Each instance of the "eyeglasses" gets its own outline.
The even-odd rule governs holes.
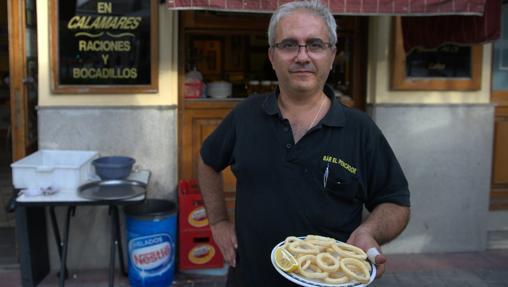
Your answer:
[[[275,43],[272,47],[278,48],[280,52],[289,55],[297,55],[301,47],[305,47],[308,54],[318,55],[322,54],[329,48],[334,46],[329,42],[324,42],[319,39],[314,39],[307,41],[305,45],[301,45],[295,40],[285,40],[279,43]]]

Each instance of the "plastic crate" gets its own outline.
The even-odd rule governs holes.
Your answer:
[[[222,268],[224,265],[224,260],[221,252],[212,237],[211,231],[209,230],[189,231],[179,231],[179,270],[201,269],[216,268]]]
[[[218,247],[212,237],[203,201],[197,181],[193,179],[187,180],[180,180],[178,188],[179,216],[179,242],[178,246],[179,252],[179,270],[207,269],[212,268],[222,268],[224,265],[223,257]]]
[[[19,189],[28,188],[45,188],[52,186],[61,189],[76,189],[82,184],[86,182],[94,175],[94,171],[91,162],[98,157],[98,152],[94,151],[64,150],[40,150],[28,156],[11,164],[12,174],[12,179],[14,187]]]
[[[209,228],[207,215],[197,181],[193,179],[188,180],[180,180],[178,190],[179,214],[179,228],[181,231],[198,230],[204,230]]]

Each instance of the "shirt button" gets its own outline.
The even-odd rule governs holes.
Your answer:
[[[304,173],[308,173],[308,169],[306,167],[304,170]]]
[[[292,145],[288,143],[286,146],[287,149],[289,149],[293,146]]]
[[[288,132],[289,130],[289,128],[287,127],[285,127],[283,128],[284,132]]]

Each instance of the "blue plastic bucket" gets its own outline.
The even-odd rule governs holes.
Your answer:
[[[141,205],[129,206],[124,209],[126,216],[126,223],[128,246],[128,277],[131,286],[138,286],[143,287],[147,286],[160,287],[171,286],[174,278],[175,266],[176,238],[177,219],[176,212],[176,204],[170,201],[157,199],[148,199]]]

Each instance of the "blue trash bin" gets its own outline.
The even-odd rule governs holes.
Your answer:
[[[143,204],[139,205],[129,206],[124,209],[126,221],[128,248],[128,277],[131,286],[142,287],[148,286],[152,287],[162,287],[171,286],[174,278],[175,267],[176,237],[177,220],[176,211],[176,204],[172,201],[157,199],[147,199]]]

